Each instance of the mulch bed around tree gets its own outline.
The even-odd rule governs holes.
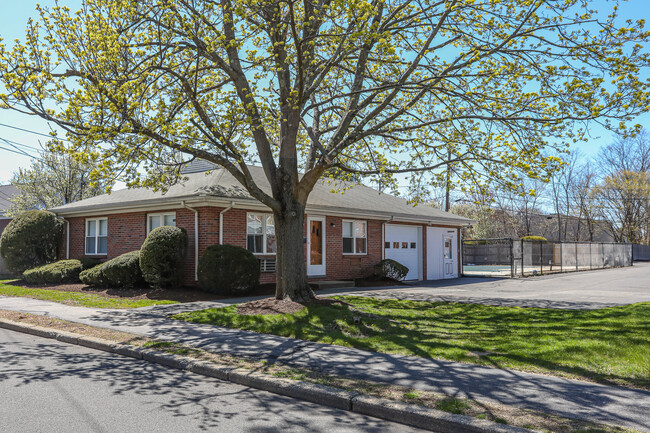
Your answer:
[[[297,312],[306,307],[306,305],[299,303],[288,300],[280,300],[273,298],[266,298],[242,304],[237,307],[237,313],[241,315],[263,315],[286,314],[292,314]],[[340,301],[331,299],[316,297],[315,300],[307,305],[322,305],[344,304],[346,303]]]

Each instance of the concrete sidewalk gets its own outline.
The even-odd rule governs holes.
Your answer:
[[[461,363],[441,361],[414,357],[384,354],[238,330],[174,321],[165,316],[173,311],[219,306],[216,302],[197,305],[184,305],[132,310],[107,310],[76,307],[25,298],[0,297],[0,309],[45,315],[84,324],[144,335],[151,338],[181,342],[216,352],[222,352],[312,369],[331,374],[369,380],[388,382],[456,396],[538,410],[567,417],[616,424],[650,432],[650,392],[619,387],[599,385],[585,382]]]

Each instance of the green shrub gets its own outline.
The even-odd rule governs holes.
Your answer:
[[[53,213],[39,210],[29,210],[19,214],[7,225],[0,238],[0,254],[4,259],[7,266],[10,271],[18,273],[56,260],[64,223],[56,217]]]
[[[173,226],[162,226],[151,231],[147,237],[140,251],[140,266],[144,280],[154,287],[170,287],[179,286],[182,281],[188,242],[186,229]]]
[[[30,284],[49,284],[68,283],[79,282],[79,275],[83,267],[81,261],[72,259],[74,260],[63,260],[38,267],[27,270],[23,274],[23,279]]]
[[[249,251],[243,248],[231,245],[214,245],[208,247],[200,258],[198,272],[199,282],[202,289],[222,295],[242,296],[250,292],[259,286],[260,270],[259,260]]]
[[[139,264],[139,251],[135,251],[126,253],[108,261],[87,270],[82,271],[79,276],[81,281],[85,284],[98,287],[111,287],[115,288],[124,287],[132,287],[137,285],[143,283],[142,275]]]
[[[521,238],[522,240],[527,241],[548,242],[546,238],[541,236],[537,236],[529,235]]]
[[[79,259],[83,269],[84,270],[90,269],[102,263],[100,259],[87,257],[82,257],[84,258]]]
[[[404,279],[409,272],[409,268],[394,260],[390,259],[384,259],[374,266],[374,273],[375,277],[383,279],[391,279],[400,281]]]

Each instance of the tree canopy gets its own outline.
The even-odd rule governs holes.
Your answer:
[[[70,154],[44,150],[39,153],[39,158],[33,160],[29,168],[20,168],[13,174],[11,183],[18,188],[19,194],[12,198],[12,205],[8,212],[13,216],[23,211],[31,209],[47,209],[98,195],[104,192],[110,184],[102,179],[98,181],[92,181],[90,174],[94,167],[92,161],[78,161]]]
[[[100,162],[94,176],[111,178],[117,173],[130,185],[157,186],[178,178],[179,153],[208,160],[227,168],[256,198],[274,211],[280,232],[287,217],[303,214],[308,195],[322,174],[350,172],[388,180],[403,172],[439,179],[450,165],[465,181],[491,176],[516,187],[519,172],[542,179],[559,166],[559,155],[571,141],[582,139],[591,120],[616,129],[648,108],[648,84],[640,75],[650,58],[643,45],[649,37],[641,22],[619,22],[616,4],[609,14],[593,11],[585,0],[220,0],[85,0],[78,14],[63,6],[40,10],[40,19],[29,22],[25,41],[0,49],[0,76],[5,88],[0,104],[50,120],[66,132],[74,153],[95,155]],[[272,189],[268,193],[255,183],[247,167],[261,164]]]

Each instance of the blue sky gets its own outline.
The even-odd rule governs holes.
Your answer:
[[[0,0],[2,7],[2,13],[0,17],[0,36],[8,45],[16,38],[23,38],[27,21],[30,16],[37,17],[35,9],[37,2],[24,0],[18,1]],[[0,110],[0,123],[20,128],[47,134],[50,129],[47,123],[37,117],[23,115],[7,110]],[[6,184],[18,167],[29,167],[30,157],[0,149],[0,184]],[[30,133],[13,129],[0,125],[0,148],[11,148],[3,139],[12,141],[34,148],[39,148],[45,137]],[[588,142],[576,146],[584,156],[591,157],[596,155],[600,147],[612,142],[612,134],[608,131],[598,127],[594,127],[591,132],[593,138]],[[620,9],[622,17],[637,19],[645,18],[648,23],[646,27],[650,26],[650,8],[647,0],[632,0],[622,3]],[[610,10],[613,2],[606,0],[595,0],[591,2],[594,9],[603,10]],[[639,117],[636,122],[650,127],[650,113]],[[59,3],[67,5],[72,9],[77,10],[80,0],[67,1],[63,0]],[[54,4],[54,0],[41,0],[37,3],[45,6]],[[36,154],[31,149],[29,153]]]

